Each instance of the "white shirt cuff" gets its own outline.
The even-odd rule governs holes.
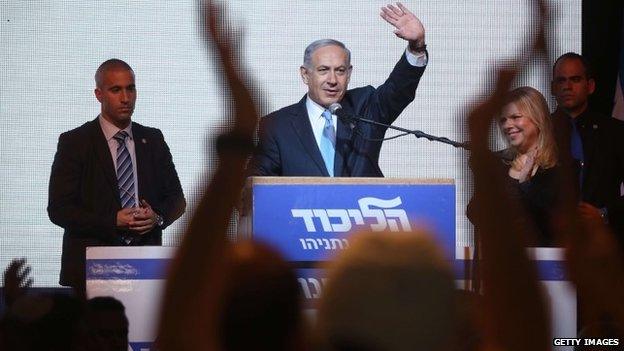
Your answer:
[[[417,55],[414,54],[406,48],[405,52],[406,58],[410,65],[418,67],[423,67],[427,65],[428,63],[428,59],[427,55],[424,51],[420,53]]]

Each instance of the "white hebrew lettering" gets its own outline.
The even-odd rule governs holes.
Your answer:
[[[337,249],[337,247],[340,247],[338,248],[343,249],[343,246],[341,241],[339,240],[341,239],[332,238],[331,240],[330,238],[331,244],[332,244],[331,249]]]
[[[342,239],[342,240],[344,243],[344,247],[347,248],[349,247],[349,243],[347,239]]]
[[[364,225],[364,222],[361,211],[360,211],[356,209],[349,209],[348,212],[349,216],[353,218],[355,222],[356,225]]]
[[[388,221],[391,231],[411,231],[411,227],[405,211],[398,209],[385,209],[384,212],[387,218],[398,218],[402,228],[398,228],[396,219],[392,219]],[[392,222],[392,224],[389,223]]]
[[[350,231],[352,226],[349,216],[348,211],[344,209],[328,209],[327,212],[328,217],[333,218],[339,218],[341,222],[331,224],[333,232],[346,232]]]
[[[313,213],[315,217],[319,218],[324,232],[331,232],[331,225],[326,210],[322,209],[312,209]]]
[[[315,292],[312,293],[312,298],[319,298],[321,294],[321,288],[320,284],[318,280],[314,278],[308,278],[308,281],[314,286]]]
[[[312,210],[308,209],[293,209],[292,208],[291,213],[294,218],[303,218],[306,228],[307,232],[316,232],[316,229],[313,222],[313,218],[314,216]]]
[[[312,297],[309,289],[307,281],[303,278],[297,278],[298,281],[301,286],[304,293],[305,298],[309,299]]]
[[[358,200],[359,209],[291,209],[291,213],[294,218],[302,218],[306,228],[307,232],[316,232],[317,230],[315,226],[314,219],[318,219],[324,232],[348,232],[352,230],[353,224],[358,225],[365,225],[365,218],[369,218],[368,222],[372,222],[369,228],[374,231],[382,231],[388,229],[392,231],[409,231],[411,228],[406,212],[402,209],[396,207],[402,204],[401,198],[397,197],[393,199],[387,200],[370,197],[366,197]],[[307,249],[311,248],[307,243]]]
[[[308,249],[311,249],[313,244],[314,248],[314,249],[318,249],[318,247],[317,243],[314,239],[308,238],[309,239],[305,239],[305,241],[308,245]]]

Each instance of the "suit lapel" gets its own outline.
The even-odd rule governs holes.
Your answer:
[[[353,130],[350,123],[346,123],[338,117],[337,124],[336,149],[334,168],[334,172],[335,176],[344,176],[348,177],[351,176],[349,170],[344,166],[350,151],[350,143],[352,136]],[[353,115],[353,112],[351,108],[345,104],[342,109],[349,115]]]
[[[144,191],[147,180],[144,176],[148,173],[144,170],[147,164],[147,148],[149,147],[148,140],[145,136],[142,127],[133,122],[132,127],[133,138],[135,150],[138,187],[138,191],[137,198],[140,199],[144,196]]]
[[[118,194],[118,184],[111,153],[107,142],[97,118],[91,122],[91,131],[93,144],[97,161],[96,162],[102,167],[102,171],[114,194]],[[118,204],[121,206],[119,196],[114,196]]]
[[[306,107],[305,106],[306,97],[304,97],[298,104],[292,116],[291,121],[293,127],[297,134],[302,145],[310,157],[315,163],[323,175],[324,176],[329,176],[327,169],[315,139],[309,119]]]

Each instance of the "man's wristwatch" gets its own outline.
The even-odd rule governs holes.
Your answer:
[[[155,219],[156,226],[161,227],[163,226],[164,222],[164,220],[162,216],[158,214],[156,214],[156,221]]]

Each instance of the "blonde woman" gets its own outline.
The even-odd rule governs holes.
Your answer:
[[[555,173],[557,169],[557,150],[551,123],[549,109],[545,99],[541,93],[532,87],[525,86],[510,91],[506,97],[505,102],[498,119],[498,125],[508,144],[508,148],[497,153],[502,159],[501,168],[508,176],[508,188],[510,196],[519,200],[525,212],[518,214],[518,220],[523,222],[527,225],[532,226],[536,235],[527,238],[527,246],[553,246],[553,241],[550,220],[556,201]],[[471,213],[472,200],[468,210],[468,216],[472,222]]]

